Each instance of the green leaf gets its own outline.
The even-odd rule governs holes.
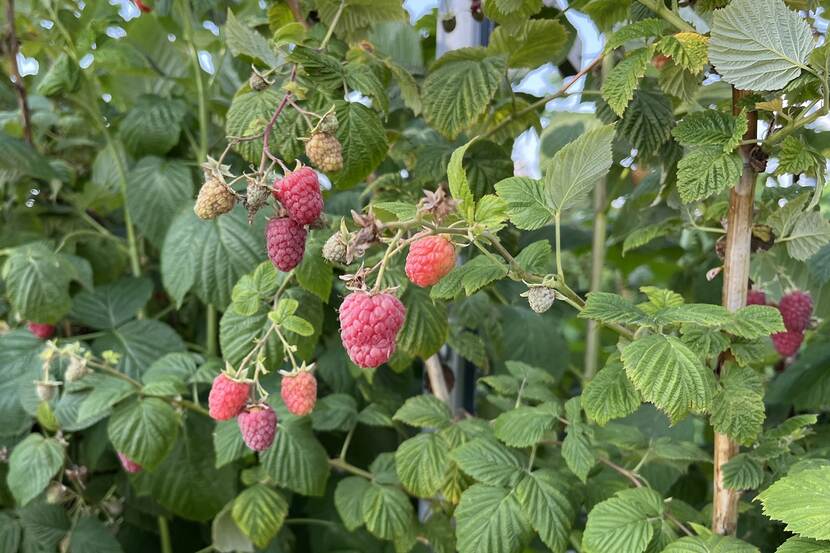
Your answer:
[[[711,422],[715,431],[725,434],[738,443],[745,445],[751,445],[762,431],[765,414],[765,408],[762,393],[751,388],[748,383],[736,378],[722,379],[723,388],[715,396],[712,408]]]
[[[548,205],[543,182],[526,177],[510,177],[497,183],[495,188],[499,196],[506,202],[509,219],[516,227],[525,230],[534,230],[550,224],[554,215],[553,209]]]
[[[685,325],[690,324],[702,327],[713,328],[719,327],[731,321],[732,315],[722,306],[710,304],[686,304],[674,307],[671,307],[657,311],[654,315],[655,319],[661,324],[670,325]]]
[[[663,553],[759,553],[759,551],[755,546],[730,536],[711,535],[707,537],[694,536],[682,538],[668,545],[663,551]]]
[[[569,541],[570,530],[576,511],[568,495],[570,491],[564,486],[560,475],[546,469],[542,469],[532,472],[524,477],[516,488],[516,496],[526,517],[530,522],[542,541],[554,552],[560,553],[566,551]]]
[[[495,195],[487,194],[480,199],[476,207],[474,218],[476,223],[493,232],[497,232],[504,227],[504,221],[508,219],[507,210],[507,203],[501,198]]]
[[[36,151],[34,147],[22,140],[10,136],[4,132],[0,132],[0,151],[4,152],[0,159],[0,169],[9,172],[13,175],[19,174],[36,178],[47,181],[58,177],[46,158]]]
[[[138,377],[155,361],[167,353],[186,351],[185,344],[172,328],[162,322],[155,320],[134,320],[108,332],[93,343],[93,350],[99,354],[107,350],[117,352],[121,357],[117,367],[120,371],[134,378]]]
[[[72,92],[76,87],[80,71],[77,63],[72,60],[66,53],[60,53],[38,84],[36,90],[38,94],[45,96],[50,96]]]
[[[157,398],[136,398],[126,402],[115,409],[108,423],[108,435],[115,449],[145,468],[151,470],[158,466],[174,445],[178,431],[178,417],[174,409],[166,402]]]
[[[743,165],[738,154],[723,152],[720,146],[707,146],[694,149],[681,159],[677,166],[677,189],[683,202],[688,203],[705,199],[735,185],[740,177]]]
[[[802,140],[793,136],[788,136],[783,141],[778,155],[779,161],[777,173],[785,173],[798,174],[805,173],[814,174],[818,171],[823,171],[824,163],[824,159],[819,152],[816,151]]]
[[[507,55],[507,66],[513,68],[527,68],[532,69],[554,60],[560,56],[563,49],[568,43],[568,33],[565,27],[558,21],[550,19],[534,19],[528,20],[517,26],[501,26],[496,28],[491,35],[489,48],[494,52]]]
[[[97,373],[86,376],[83,382],[93,387],[81,403],[77,413],[77,419],[82,421],[108,415],[112,407],[123,400],[138,392],[138,390],[133,384],[122,379]]]
[[[350,476],[339,481],[335,490],[334,499],[334,503],[346,529],[352,532],[363,525],[363,517],[362,504],[363,498],[370,485],[369,481],[362,477],[354,476]]]
[[[647,320],[647,315],[640,309],[624,298],[615,294],[603,292],[592,292],[587,295],[587,299],[585,307],[579,314],[579,318],[591,319],[606,323],[635,324],[640,324]]]
[[[272,297],[278,288],[280,281],[284,279],[284,273],[278,273],[270,260],[262,263],[250,274],[243,275],[234,286],[231,296],[232,302],[231,309],[236,313],[243,316],[254,316],[262,307],[263,303]]]
[[[526,19],[540,11],[543,6],[542,0],[497,0],[499,1],[483,2],[483,10],[486,17],[500,24],[509,24],[518,22]]]
[[[636,89],[651,63],[653,53],[651,48],[641,48],[631,52],[611,70],[602,85],[602,97],[618,116],[622,116],[633,97]]]
[[[494,426],[495,436],[508,446],[520,448],[535,445],[540,441],[546,432],[552,429],[557,420],[559,409],[556,404],[543,404],[536,407],[522,406],[503,413],[494,420]]]
[[[588,474],[596,463],[597,459],[596,454],[592,448],[588,433],[590,429],[581,421],[580,398],[576,397],[566,402],[565,407],[569,423],[566,429],[567,434],[562,444],[561,454],[570,470],[584,483],[587,479]]]
[[[648,488],[637,488],[620,491],[611,498],[596,505],[589,513],[582,544],[584,553],[603,553],[613,551],[632,553],[641,553],[645,551],[656,530],[655,524],[664,511],[662,497],[656,492]]]
[[[373,172],[386,156],[388,148],[386,137],[386,131],[380,118],[376,112],[357,102],[338,102],[335,107],[339,125],[336,136],[342,146],[343,158],[343,169],[331,176],[335,185],[340,188],[348,188],[360,182]]]
[[[71,303],[69,292],[69,283],[77,274],[66,256],[54,253],[45,243],[36,242],[15,248],[11,251],[2,268],[2,273],[7,295],[15,312],[23,319],[43,323],[55,323],[69,312]]]
[[[763,463],[748,453],[739,453],[722,466],[723,483],[726,488],[740,490],[748,490],[757,489],[763,484],[764,476]]]
[[[424,115],[428,123],[449,139],[454,139],[464,130],[469,127],[484,113],[499,87],[506,69],[506,59],[502,56],[490,56],[486,48],[461,48],[446,53],[434,63],[422,86],[422,96]]]
[[[508,266],[487,256],[481,255],[454,269],[430,290],[430,296],[435,299],[453,299],[463,290],[469,296],[493,282],[508,275]]]
[[[647,157],[656,155],[660,148],[669,140],[674,122],[673,108],[670,99],[645,79],[640,88],[635,92],[634,96],[617,128],[618,134],[627,139],[633,147],[637,148],[639,154]]]
[[[458,211],[471,223],[474,219],[474,214],[475,204],[471,189],[469,185],[467,175],[463,165],[463,160],[467,150],[474,142],[475,138],[454,150],[451,156],[447,169],[447,176],[451,197],[456,200]]]
[[[231,513],[234,520],[240,529],[260,548],[265,548],[277,534],[282,526],[289,509],[288,503],[282,495],[264,484],[257,484],[248,488],[238,495],[234,501]]]
[[[679,122],[672,130],[672,135],[682,146],[722,146],[724,152],[731,152],[740,142],[747,129],[747,118],[743,111],[738,117],[716,110],[708,109],[702,111],[690,113]]]
[[[787,238],[787,251],[792,258],[801,261],[805,261],[819,251],[822,247],[830,242],[830,222],[817,210],[800,214],[796,220],[793,230]]]
[[[622,252],[623,256],[630,251],[646,245],[658,238],[671,234],[673,230],[672,226],[664,222],[657,224],[643,226],[632,230],[625,238],[623,243]]]
[[[72,530],[70,537],[69,548],[72,553],[123,553],[122,547],[109,528],[108,528],[94,516],[85,516],[79,520]]]
[[[187,292],[192,290],[202,301],[223,310],[229,304],[233,286],[241,276],[254,270],[263,256],[261,241],[254,237],[242,211],[238,210],[209,221],[200,220],[191,209],[187,208],[174,219],[165,239],[161,254],[161,272],[163,285],[177,304],[181,305]]]
[[[637,410],[640,405],[640,397],[633,384],[629,381],[619,357],[616,355],[609,358],[606,364],[586,386],[582,394],[581,402],[587,416],[601,426],[605,425],[608,421],[627,416]]]
[[[407,13],[399,1],[395,0],[350,0],[347,10],[343,11],[342,17],[336,17],[341,3],[337,0],[317,0],[315,4],[322,22],[328,27],[333,26],[335,35],[339,37],[345,36],[349,41],[354,41],[365,36],[369,30],[386,21],[407,20]]]
[[[224,39],[233,56],[237,57],[241,55],[250,58],[255,61],[259,61],[272,68],[276,68],[282,65],[283,61],[269,45],[267,40],[260,34],[242,23],[237,19],[232,11],[228,8],[226,24],[223,28]]]
[[[452,415],[447,405],[436,397],[431,395],[419,395],[409,398],[399,410],[395,414],[393,419],[415,427],[424,428],[443,428],[450,424]]]
[[[213,441],[216,458],[215,468],[220,468],[245,456],[249,451],[242,438],[236,419],[225,421],[218,421],[213,432]]]
[[[720,332],[714,332],[708,328],[689,325],[683,327],[681,339],[687,346],[698,354],[705,362],[709,359],[716,357],[730,346],[730,339]]]
[[[262,465],[273,482],[278,485],[307,496],[319,496],[324,493],[329,474],[328,455],[326,451],[314,435],[308,417],[290,417],[280,419],[280,426],[273,445],[260,456]]]
[[[692,102],[700,90],[699,84],[702,80],[702,76],[696,75],[671,62],[658,74],[658,80],[660,87],[665,93],[675,97],[684,102]]]
[[[790,538],[777,549],[775,553],[830,553],[830,543],[824,542],[819,542],[809,539],[795,536]]]
[[[12,552],[17,552],[21,541],[22,530],[20,522],[9,514],[4,512],[0,514],[0,550]]]
[[[521,466],[518,458],[512,451],[493,439],[483,438],[476,438],[452,451],[451,458],[459,467],[462,471],[478,481],[496,486],[511,486],[516,484],[521,475]]]
[[[609,170],[613,161],[611,148],[614,135],[614,126],[607,125],[588,131],[558,151],[550,161],[545,174],[545,189],[548,206],[558,212],[586,198],[595,185]]]
[[[163,155],[169,151],[178,143],[182,128],[181,124],[186,112],[184,104],[181,100],[172,100],[153,95],[143,95],[136,102],[121,122],[119,129],[119,135],[125,147],[132,153],[138,156],[143,155]]]
[[[40,434],[30,434],[21,442],[14,447],[8,461],[9,465],[6,481],[16,503],[20,506],[24,506],[39,495],[46,487],[64,464],[64,447],[56,439],[46,438]]]
[[[782,0],[734,0],[725,8],[714,12],[709,49],[710,60],[724,80],[740,89],[756,91],[764,91],[782,89],[791,81],[800,75],[814,46],[814,41],[810,27],[798,13],[790,10]]]
[[[73,297],[70,316],[75,320],[94,329],[114,329],[135,316],[139,310],[143,308],[152,295],[153,289],[152,281],[147,278],[126,277],[113,283],[100,286],[91,291],[84,290]]]
[[[662,19],[652,18],[646,18],[626,25],[617,30],[608,37],[605,47],[607,53],[622,46],[627,42],[639,39],[645,39],[660,35],[664,32],[665,24]]]
[[[328,302],[334,279],[332,265],[327,262],[322,255],[322,249],[324,242],[317,240],[311,240],[306,245],[306,249],[301,263],[294,269],[294,274],[301,287],[319,297],[321,301]]]
[[[399,86],[401,98],[406,106],[413,111],[413,115],[417,116],[421,114],[423,105],[418,85],[411,73],[402,66],[387,58],[383,60],[384,65],[389,69]]]
[[[157,247],[161,247],[171,222],[179,211],[191,201],[193,190],[192,172],[183,161],[150,156],[143,158],[132,168],[127,176],[127,206],[132,218],[140,232],[145,236]]]
[[[461,500],[455,512],[457,528],[458,552],[463,553],[517,553],[531,532],[531,526],[518,501],[516,493],[503,488],[480,484],[476,484],[467,489],[461,496]]]
[[[733,319],[723,326],[723,330],[732,334],[751,340],[766,337],[774,333],[785,331],[783,320],[777,308],[769,306],[752,305],[741,308],[733,314]]]
[[[406,316],[404,324],[398,336],[398,346],[408,354],[426,359],[438,351],[445,344],[448,334],[448,322],[446,305],[442,302],[433,302],[426,291],[416,287],[408,287],[401,300],[406,307]]]
[[[307,337],[313,336],[315,332],[315,328],[311,323],[300,317],[292,315],[282,321],[281,325],[286,331],[294,333],[300,336]]]
[[[516,257],[517,264],[524,270],[529,272],[546,273],[552,270],[552,266],[553,254],[551,245],[548,240],[539,240],[525,247]]]
[[[818,468],[805,470],[783,477],[757,496],[763,505],[763,513],[771,518],[785,523],[788,531],[798,534],[802,537],[824,540],[830,539],[830,465]]]
[[[690,411],[699,412],[710,410],[715,390],[715,381],[712,373],[689,348],[676,337],[659,335],[651,335],[634,341],[626,346],[622,353],[622,358],[627,375],[636,388],[641,392],[645,400],[653,403],[660,409],[668,414],[672,421],[677,421]]]
[[[351,395],[340,393],[334,393],[326,396],[318,400],[311,415],[313,428],[318,431],[331,431],[336,430],[347,431],[353,427],[357,420],[357,402]]]
[[[389,540],[396,539],[410,532],[415,521],[414,511],[407,495],[397,487],[371,482],[363,494],[362,505],[363,517],[367,530],[372,534],[380,538]]]
[[[684,69],[696,74],[702,72],[708,61],[708,37],[694,32],[680,32],[675,34],[666,36],[660,39],[656,44],[657,51],[671,58],[673,62]]]
[[[434,495],[441,487],[445,479],[445,474],[448,467],[448,451],[447,444],[435,433],[422,433],[405,441],[399,445],[395,455],[397,473],[401,483],[408,492],[418,497],[428,498]]]
[[[234,97],[226,115],[225,124],[225,131],[228,136],[245,137],[250,137],[262,134],[275,109],[281,100],[280,94],[271,87],[262,91],[252,91],[247,87],[243,87]],[[259,138],[241,142],[234,146],[234,150],[240,153],[247,161],[258,162],[262,153],[263,139]],[[269,140],[269,144],[280,144],[275,130]],[[286,124],[284,118],[290,114],[283,113],[280,119],[282,125]]]

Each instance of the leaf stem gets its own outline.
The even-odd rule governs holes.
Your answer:
[[[334,468],[336,468],[355,475],[363,477],[369,480],[371,480],[375,477],[369,472],[352,465],[341,459],[329,459],[329,465]]]
[[[168,521],[163,515],[159,515],[157,518],[159,532],[160,536],[161,548],[162,553],[173,553],[173,551],[170,536]]]
[[[330,24],[326,34],[319,47],[319,50],[324,50],[334,32],[334,29],[339,21],[345,7],[345,0],[341,0],[337,10]]]
[[[663,0],[641,0],[640,3],[682,32],[697,32],[697,30],[690,24],[684,20],[673,10],[665,6]]]

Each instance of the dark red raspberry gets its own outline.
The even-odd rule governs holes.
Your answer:
[[[300,225],[307,225],[317,221],[323,209],[323,200],[317,175],[311,168],[306,166],[285,175],[283,179],[274,182],[274,195],[286,210],[290,218]]]
[[[250,383],[237,381],[231,378],[225,373],[220,373],[213,381],[208,400],[210,416],[216,420],[228,420],[239,414],[246,405],[250,392]]]
[[[305,228],[290,218],[284,217],[269,220],[266,227],[266,244],[269,257],[275,267],[284,272],[289,271],[297,266],[302,260],[304,253],[307,233]]]
[[[428,236],[415,241],[411,244],[406,260],[405,270],[408,277],[416,286],[425,287],[434,285],[453,269],[455,265],[455,249],[452,242],[441,236]]]
[[[314,408],[317,397],[317,381],[313,374],[307,370],[301,370],[295,374],[287,375],[283,376],[281,383],[281,396],[289,412],[294,415],[303,416],[311,413]]]
[[[793,291],[783,296],[779,302],[779,310],[782,316],[784,324],[787,330],[793,332],[802,332],[810,325],[813,308],[813,304],[810,294],[799,291]]]
[[[116,452],[118,457],[124,470],[129,473],[137,473],[142,470],[142,466],[135,462],[129,458],[124,454],[120,452]]]
[[[46,340],[50,338],[54,335],[55,331],[55,326],[50,324],[42,323],[29,322],[27,326],[28,329],[33,335],[42,340]]]
[[[747,294],[746,305],[765,305],[767,304],[765,292],[759,290],[751,289]]]
[[[771,335],[774,346],[778,353],[783,357],[789,357],[795,355],[798,351],[803,341],[804,337],[803,332],[797,331],[786,331],[784,332],[776,333]]]
[[[360,367],[375,368],[388,361],[396,349],[396,337],[404,322],[407,310],[397,297],[388,293],[371,294],[363,291],[357,291],[347,295],[340,308],[339,318],[341,326],[341,340],[351,360]]]
[[[237,416],[237,421],[245,444],[251,449],[255,451],[263,451],[269,448],[272,444],[275,437],[277,426],[277,416],[271,407],[266,404],[256,404],[248,407]]]

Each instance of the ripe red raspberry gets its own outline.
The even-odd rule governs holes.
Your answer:
[[[274,182],[274,196],[286,210],[290,218],[300,225],[307,225],[317,221],[323,209],[323,200],[317,175],[311,168],[306,166],[287,174],[280,180]]]
[[[406,260],[405,270],[408,277],[416,286],[425,287],[434,285],[455,267],[455,249],[452,243],[444,237],[438,236],[428,236],[415,241],[411,244]]]
[[[251,449],[255,451],[263,451],[269,448],[272,444],[275,438],[277,422],[277,416],[271,407],[266,404],[256,404],[248,407],[237,416],[237,421],[245,444]]]
[[[250,384],[246,382],[240,382],[232,379],[225,373],[220,373],[213,381],[208,400],[210,416],[216,420],[228,420],[239,414],[244,407],[248,399],[250,391]]]
[[[810,294],[799,291],[794,291],[783,296],[779,302],[779,310],[781,313],[785,327],[788,331],[801,333],[809,326],[811,319],[813,308],[813,304]]]
[[[281,383],[281,388],[280,392],[284,403],[291,414],[299,416],[303,416],[311,413],[315,405],[317,397],[317,380],[310,371],[302,370],[297,373],[283,376]]]
[[[765,305],[767,304],[765,292],[753,289],[748,291],[747,296],[746,305]]]
[[[405,307],[395,296],[388,293],[371,294],[363,291],[357,291],[347,295],[340,308],[339,318],[341,326],[341,340],[351,360],[360,367],[375,368],[388,361],[395,351],[397,334],[404,322],[406,313]]]
[[[784,332],[776,333],[771,335],[772,340],[775,348],[782,357],[789,357],[795,355],[798,351],[803,341],[804,337],[803,332],[797,331],[786,331]]]
[[[120,452],[116,452],[118,457],[124,470],[129,473],[137,473],[142,470],[142,466],[135,462],[129,458],[124,454]]]
[[[46,340],[50,338],[54,335],[55,331],[55,326],[50,324],[42,323],[29,322],[27,326],[28,329],[33,335],[42,340]]]
[[[302,260],[304,253],[307,233],[305,228],[290,218],[284,217],[269,220],[266,227],[266,244],[269,258],[280,271],[287,272],[296,267]]]

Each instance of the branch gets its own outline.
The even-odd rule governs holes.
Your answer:
[[[17,96],[19,108],[21,112],[24,139],[30,145],[34,147],[31,120],[31,116],[27,99],[27,94],[23,80],[20,74],[17,61],[17,57],[19,50],[19,42],[16,34],[15,21],[15,11],[14,0],[7,0],[7,6],[6,15],[9,25],[9,54],[11,70],[14,82],[14,86]]]

